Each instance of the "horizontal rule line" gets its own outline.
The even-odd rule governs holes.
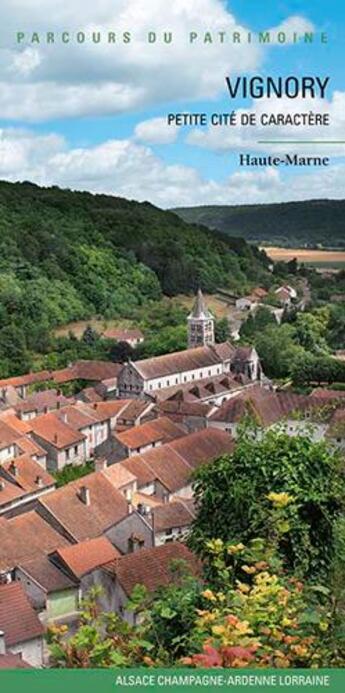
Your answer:
[[[268,144],[345,144],[345,140],[303,140],[305,141],[299,140],[260,140],[256,143],[263,144],[261,143]]]

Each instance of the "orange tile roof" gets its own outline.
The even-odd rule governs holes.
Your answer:
[[[57,561],[67,568],[76,578],[80,578],[84,575],[95,569],[120,557],[120,553],[111,543],[106,537],[98,537],[93,539],[87,540],[71,546],[59,549],[51,556],[51,560]]]
[[[136,481],[136,477],[120,463],[116,463],[106,468],[103,472],[108,479],[110,480],[114,487],[119,489],[124,486],[128,484],[132,484]]]
[[[16,582],[9,583],[11,584],[0,585],[0,629],[5,633],[5,643],[7,647],[12,647],[23,642],[43,636],[44,630],[43,626],[32,606],[21,584]]]
[[[2,421],[13,429],[20,434],[23,435],[30,432],[32,430],[29,422],[19,419],[13,411],[9,412],[5,411],[0,415],[0,421]]]
[[[29,669],[34,668],[22,658],[21,654],[15,654],[8,653],[0,655],[0,669]]]
[[[150,548],[144,548],[133,553],[122,556],[112,564],[112,570],[125,592],[129,597],[137,583],[143,585],[151,592],[155,591],[158,587],[170,584],[174,581],[174,576],[171,565],[174,560],[182,560],[187,563],[193,575],[198,576],[200,573],[200,564],[194,554],[183,544],[179,542],[173,542],[161,546]]]
[[[71,446],[85,439],[85,435],[77,431],[67,424],[62,421],[53,413],[50,413],[39,416],[32,420],[32,429],[34,434],[35,434],[55,447],[61,449]]]
[[[114,339],[118,341],[124,341],[134,339],[143,339],[144,337],[143,333],[138,329],[122,329],[110,328],[105,330],[103,334],[104,337],[110,339]]]
[[[67,545],[69,542],[55,530],[41,517],[34,511],[30,511],[7,520],[0,518],[0,570],[9,570],[14,568],[20,561],[40,555],[49,553],[58,547]]]
[[[149,444],[154,442],[161,441],[168,442],[182,436],[186,435],[186,431],[180,426],[174,423],[167,417],[161,417],[147,422],[141,425],[136,426],[121,433],[116,434],[116,439],[122,444],[129,449],[135,449]]]
[[[111,400],[105,401],[95,402],[91,404],[86,404],[82,405],[86,411],[90,411],[95,416],[97,416],[98,420],[103,421],[111,418],[118,417],[127,406],[131,400],[119,399],[121,400]]]
[[[20,437],[21,433],[11,427],[6,423],[0,419],[0,449],[5,448],[13,444]]]
[[[6,379],[0,379],[0,388],[8,386],[19,387],[25,385],[29,385],[38,382],[42,382],[47,381],[51,379],[51,371],[40,371],[40,372],[24,374],[25,375],[11,377]]]
[[[38,443],[27,436],[23,436],[16,441],[16,444],[24,454],[28,454],[31,456],[46,457],[47,453]]]
[[[101,535],[107,529],[121,520],[128,512],[128,504],[121,492],[114,488],[110,481],[103,472],[94,472],[78,480],[70,483],[40,498],[39,504],[49,511],[66,529],[76,540],[81,541]],[[81,498],[81,487],[87,487],[90,494],[90,505],[86,505]]]
[[[33,492],[45,487],[53,486],[55,482],[54,478],[37,462],[30,457],[30,455],[22,455],[10,461],[7,461],[2,464],[2,468],[10,477],[12,481],[20,486],[27,493]]]
[[[160,532],[170,529],[189,526],[193,521],[195,517],[195,513],[193,510],[193,505],[192,503],[177,500],[166,503],[159,506],[154,507],[152,511],[154,520],[154,530]]]
[[[114,363],[107,361],[102,361],[86,360],[84,361],[78,361],[67,368],[59,370],[53,372],[52,376],[55,382],[60,383],[66,382],[77,379],[91,381],[101,381],[108,378],[116,377],[122,368],[122,364]]]
[[[19,498],[24,495],[23,493],[23,489],[18,486],[12,482],[2,477],[0,479],[0,507]]]
[[[58,393],[58,391],[54,389],[50,389],[42,391],[36,392],[24,400],[17,403],[14,407],[17,412],[22,413],[34,411],[44,411],[45,408],[56,408],[59,406],[64,406],[70,403],[70,400]]]
[[[175,492],[189,484],[193,470],[203,463],[209,462],[221,455],[232,451],[234,447],[234,440],[226,432],[213,428],[208,428],[185,436],[157,448],[121,461],[128,470],[137,477],[139,489],[158,480],[171,492]]]

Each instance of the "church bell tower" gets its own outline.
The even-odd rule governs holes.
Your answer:
[[[207,309],[201,289],[199,289],[191,312],[188,317],[188,348],[192,348],[201,346],[212,345],[215,343],[214,332],[214,318],[210,311]]]

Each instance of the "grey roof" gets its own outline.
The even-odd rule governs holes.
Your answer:
[[[193,307],[191,312],[188,318],[203,319],[212,319],[213,316],[206,306],[202,292],[200,288],[199,288],[197,293]]]

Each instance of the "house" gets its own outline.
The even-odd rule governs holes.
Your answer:
[[[2,579],[11,580],[13,571],[20,562],[50,553],[58,547],[67,545],[70,541],[66,537],[59,533],[36,512],[32,510],[9,519],[0,518],[0,574]]]
[[[85,437],[85,461],[93,456],[95,448],[107,439],[110,432],[109,427],[109,420],[108,416],[101,415],[100,410],[95,406],[91,407],[80,403],[72,406],[66,407],[59,411],[55,412],[56,417],[61,421]]]
[[[28,506],[33,504],[36,499],[55,489],[55,480],[41,465],[28,455],[24,454],[10,461],[4,462],[0,467],[0,515],[13,516],[13,514],[27,510]]]
[[[79,584],[79,600],[85,598],[90,589],[95,586],[102,586],[102,592],[98,601],[103,611],[112,611],[114,595],[113,583],[109,575],[101,570],[102,566],[119,558],[121,554],[111,543],[106,537],[98,537],[90,539],[71,546],[58,549],[49,556],[50,562],[65,575],[69,576],[75,583]]]
[[[14,409],[18,417],[23,420],[27,421],[41,414],[44,414],[58,409],[71,403],[70,401],[56,390],[54,389],[37,392],[28,397],[23,401],[18,402],[15,406]]]
[[[284,285],[277,288],[274,293],[276,297],[282,305],[287,306],[287,307],[291,305],[291,302],[297,298],[297,294],[296,290],[292,287],[288,285]]]
[[[119,393],[121,397],[143,397],[163,388],[178,385],[207,377],[217,376],[230,371],[230,364],[235,349],[228,343],[202,346],[134,362],[130,361],[123,368],[118,377]]]
[[[28,387],[34,384],[51,380],[51,375],[50,371],[39,371],[41,372],[31,373],[19,376],[15,376],[5,379],[0,379],[0,398],[6,402],[8,392],[12,390],[20,397],[26,399]]]
[[[71,543],[87,540],[105,534],[109,537],[109,532],[122,518],[128,514],[128,504],[123,494],[116,489],[104,473],[101,471],[92,473],[76,481],[71,482],[40,499],[37,506],[37,512],[55,529],[63,536],[68,538]]]
[[[244,310],[251,311],[257,307],[261,301],[269,294],[266,290],[260,287],[255,287],[251,292],[251,293],[245,296],[241,297],[236,300],[235,305],[236,309],[242,311]]]
[[[286,392],[273,392],[257,386],[250,391],[224,403],[209,416],[207,422],[208,427],[214,427],[230,433],[233,437],[237,436],[239,424],[248,417],[254,420],[258,426],[266,428],[283,427],[285,432],[291,435],[310,435],[315,441],[323,438],[327,428],[327,423],[318,417],[317,413],[320,409],[320,403],[317,398]]]
[[[144,335],[140,329],[123,329],[109,328],[103,332],[103,337],[107,339],[113,340],[117,342],[125,342],[133,348],[144,341]]]
[[[79,465],[84,463],[88,458],[88,451],[87,436],[69,425],[53,413],[50,413],[36,417],[31,421],[32,431],[31,435],[35,441],[47,451],[47,468],[51,471],[59,471],[67,464]]]
[[[34,557],[19,561],[14,571],[14,580],[21,584],[35,610],[39,614],[41,622],[46,626],[61,623],[65,625],[75,623],[79,616],[79,580],[68,575],[53,564],[47,555],[40,554]]]
[[[99,451],[106,456],[108,460],[108,464],[112,464],[125,458],[134,455],[143,453],[151,449],[157,448],[163,444],[185,435],[186,431],[179,425],[173,422],[167,417],[161,417],[124,431],[114,433],[109,440],[104,446],[100,446]]]
[[[137,491],[137,478],[120,463],[107,467],[106,461],[103,459],[103,469],[105,475],[116,489],[120,491],[129,502]]]
[[[231,364],[232,373],[245,375],[250,381],[261,381],[263,374],[259,357],[254,347],[245,346],[243,347],[238,347],[235,352]]]
[[[29,664],[34,667],[42,667],[43,663],[43,642],[44,628],[29,600],[22,586],[16,582],[8,584],[0,584],[0,639],[2,642],[0,650],[2,654],[9,653],[20,656]]]
[[[184,540],[195,517],[194,500],[183,499],[177,499],[161,505],[155,505],[151,510],[151,520],[154,532],[154,543],[156,547],[170,542]]]
[[[166,388],[162,390],[156,391],[154,396],[157,404],[160,408],[162,402],[170,401],[175,401],[194,404],[215,405],[219,405],[224,401],[235,396],[244,390],[258,384],[242,373],[230,374],[196,380],[192,382]],[[245,368],[246,364],[241,362],[238,367]],[[232,364],[231,368],[235,367]],[[253,364],[255,368],[255,362]]]
[[[116,426],[117,430],[121,430],[131,428],[143,424],[145,421],[154,419],[156,415],[154,409],[154,403],[148,401],[131,399],[129,400],[123,400],[125,405],[118,414],[116,420]]]
[[[234,443],[230,436],[222,431],[218,431],[211,429],[204,429],[177,439],[148,452],[124,460],[120,463],[137,478],[138,489],[144,493],[154,494],[160,499],[168,500],[173,494],[188,498],[192,497],[191,476],[194,470],[204,463],[208,463],[221,455],[233,450]]]
[[[160,415],[163,416],[167,416],[174,422],[184,426],[188,433],[196,431],[206,427],[206,419],[214,409],[213,404],[205,404],[201,402],[194,402],[186,401],[183,399],[168,399],[158,403],[157,407]]]
[[[183,543],[175,542],[155,547],[143,549],[134,553],[123,556],[104,567],[114,579],[114,605],[115,611],[131,624],[135,624],[139,618],[131,611],[126,611],[126,604],[136,585],[143,585],[149,593],[153,593],[160,587],[172,584],[178,577],[179,571],[182,567],[196,577],[200,577],[201,566],[194,554]]]
[[[104,380],[110,378],[116,378],[122,367],[122,365],[108,361],[84,360],[80,360],[73,363],[65,369],[61,369],[50,373],[50,379],[59,385],[77,380],[81,380],[87,383],[99,383]]]

